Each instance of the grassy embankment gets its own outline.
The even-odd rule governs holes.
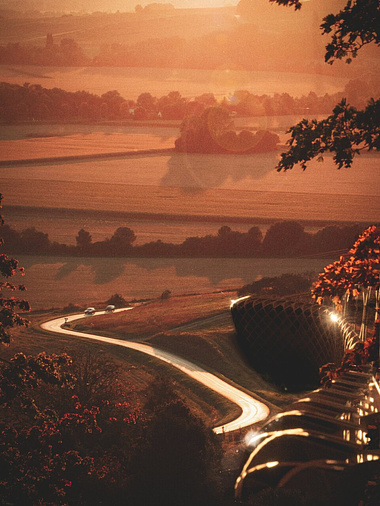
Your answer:
[[[185,296],[173,296],[163,301],[153,301],[148,304],[139,305],[129,312],[84,319],[75,324],[75,329],[124,339],[139,340],[182,356],[238,386],[268,403],[276,410],[276,406],[281,406],[289,402],[291,396],[285,396],[275,386],[270,384],[248,366],[236,344],[235,331],[229,310],[230,297],[234,298],[235,294],[213,293],[208,294]]]
[[[72,325],[76,329],[123,339],[138,340],[173,352],[207,369],[267,403],[274,413],[292,400],[292,396],[285,395],[248,367],[235,343],[233,324],[226,303],[226,294],[215,293],[211,294],[172,297],[165,301],[151,301],[137,306],[132,310],[124,313],[85,318]],[[10,356],[20,350],[32,354],[45,350],[50,353],[60,353],[65,351],[75,358],[90,352],[109,356],[118,364],[122,365],[123,379],[129,387],[142,396],[151,381],[160,376],[171,377],[179,394],[185,398],[189,405],[196,413],[213,426],[229,421],[239,414],[239,408],[222,397],[213,393],[175,369],[155,359],[131,350],[64,336],[56,336],[43,332],[39,326],[41,322],[57,317],[59,312],[37,312],[30,315],[31,326],[18,332],[6,354]]]

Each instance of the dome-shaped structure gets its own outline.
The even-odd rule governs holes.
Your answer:
[[[282,300],[271,300],[252,297],[246,297],[234,302],[231,307],[232,316],[237,333],[238,341],[247,359],[258,372],[268,374],[275,382],[292,389],[299,389],[313,387],[318,384],[319,378],[318,373],[321,366],[330,362],[340,363],[344,350],[344,337],[340,323],[331,319],[331,310],[315,304],[307,304]]]

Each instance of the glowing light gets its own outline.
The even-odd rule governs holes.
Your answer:
[[[331,313],[330,316],[331,320],[334,322],[338,322],[339,318],[338,317],[335,313]]]
[[[244,441],[246,446],[251,446],[252,443],[257,435],[257,432],[252,430],[250,431],[248,431],[244,437]]]
[[[230,302],[230,307],[232,308],[236,303],[241,301],[250,297],[249,295],[245,296],[244,296],[240,298],[233,300],[233,298]]]
[[[278,461],[275,461],[271,462],[267,462],[266,465],[267,468],[271,468],[276,466],[280,463]]]
[[[262,439],[267,436],[267,433],[256,433],[253,431],[252,431],[248,433],[247,434],[244,439],[245,439],[246,445],[249,447],[255,447],[260,441]]]

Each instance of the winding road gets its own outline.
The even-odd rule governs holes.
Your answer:
[[[65,317],[61,317],[41,324],[41,328],[50,332],[68,335],[75,337],[84,338],[102,342],[135,350],[156,358],[165,362],[175,367],[195,380],[236,404],[241,408],[241,413],[238,418],[223,425],[215,427],[213,430],[217,434],[229,432],[250,426],[266,418],[269,414],[270,410],[266,405],[207,371],[183,358],[177,356],[169,352],[144,344],[108,337],[81,332],[65,328],[65,323],[69,323],[76,320],[84,318],[83,314],[76,314]],[[114,312],[119,312],[132,309],[132,308],[116,309]],[[104,314],[104,311],[99,311],[93,316]]]

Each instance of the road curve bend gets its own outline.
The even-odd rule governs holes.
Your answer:
[[[42,323],[41,328],[47,331],[57,333],[83,338],[136,350],[163,361],[175,367],[192,378],[241,407],[241,413],[238,418],[223,425],[213,428],[214,432],[218,434],[229,432],[250,426],[266,418],[269,414],[269,409],[266,405],[207,371],[183,358],[177,356],[169,352],[144,344],[108,337],[71,330],[63,326],[67,323],[83,318],[83,314],[62,317]],[[115,312],[125,311],[132,308],[117,309]],[[97,315],[104,314],[104,310],[94,314]]]

